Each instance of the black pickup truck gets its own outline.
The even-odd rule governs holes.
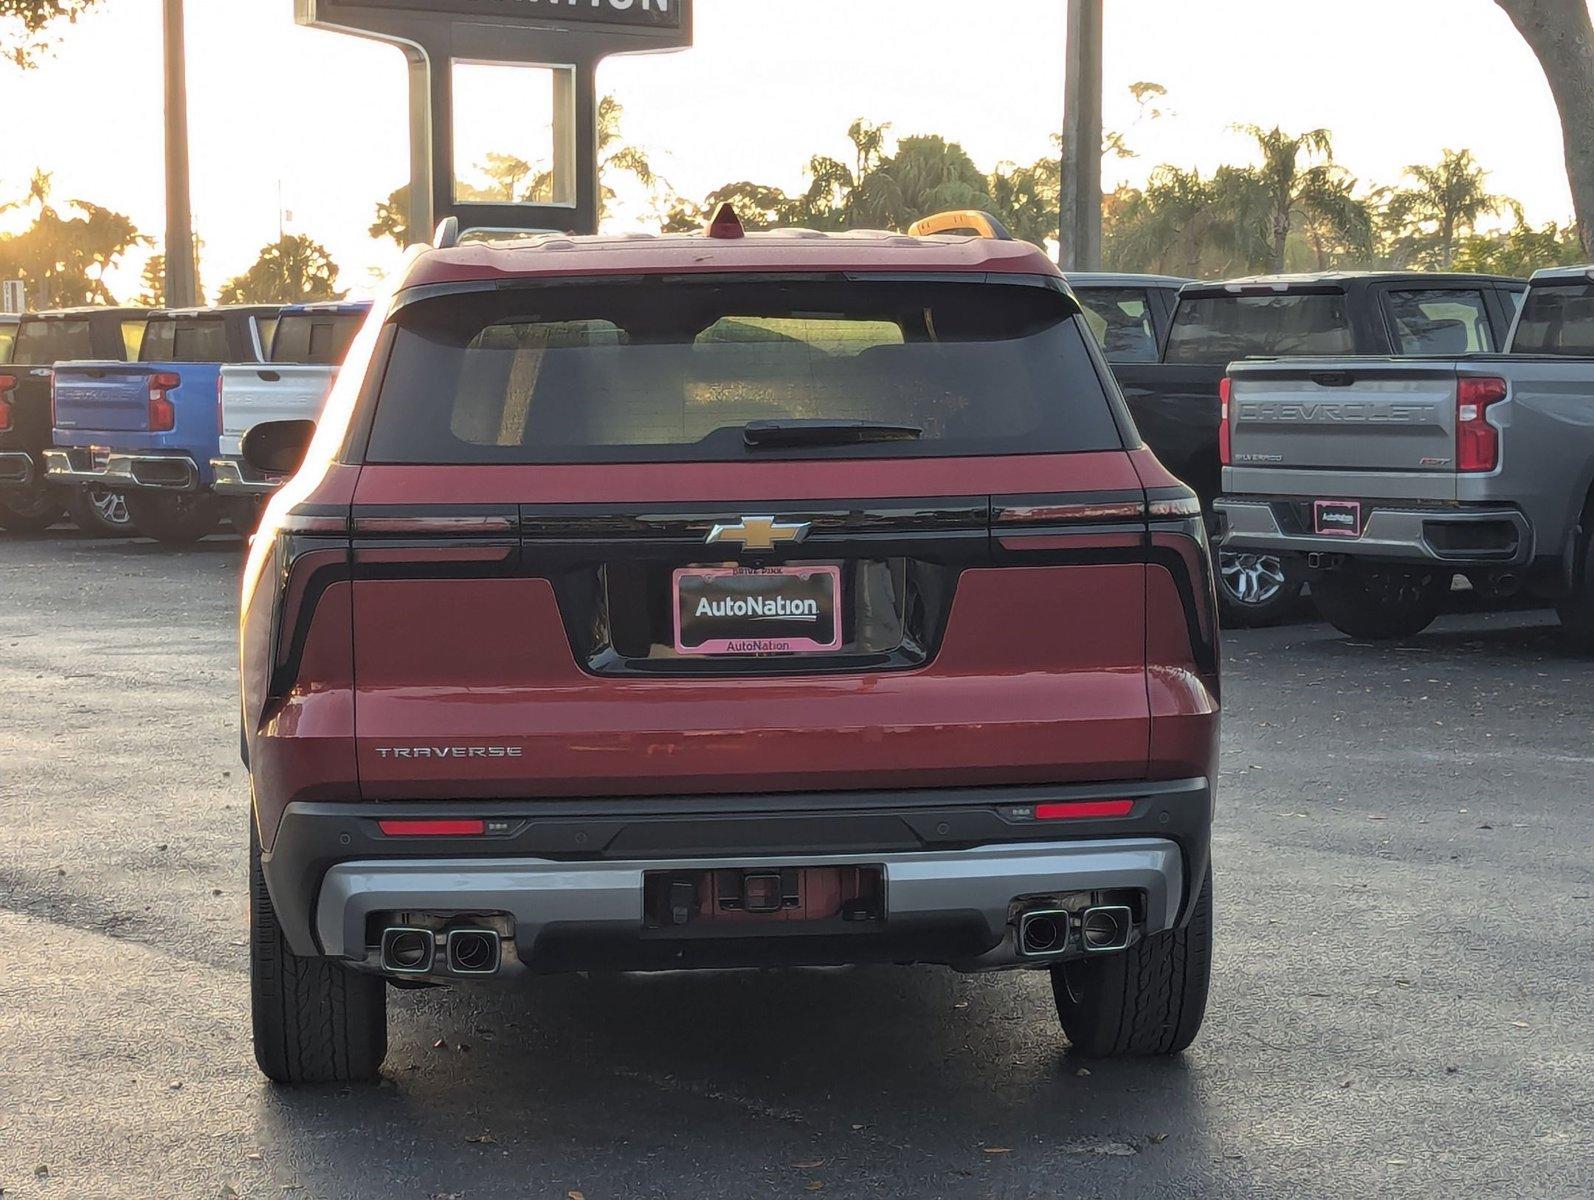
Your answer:
[[[1144,439],[1169,469],[1195,489],[1208,509],[1221,490],[1221,387],[1230,362],[1253,356],[1381,355],[1402,357],[1496,351],[1503,345],[1527,284],[1524,280],[1500,276],[1406,272],[1329,272],[1190,284],[1182,288],[1158,362],[1113,362],[1113,370]],[[1303,584],[1285,561],[1267,554],[1224,552],[1218,592],[1227,624],[1260,625],[1282,618],[1294,605]]]

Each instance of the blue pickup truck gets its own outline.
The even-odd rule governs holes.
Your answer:
[[[56,482],[109,489],[124,496],[129,517],[140,533],[164,542],[192,542],[215,530],[223,513],[211,489],[214,481],[211,461],[219,446],[218,390],[222,363],[263,362],[266,334],[281,309],[275,306],[237,306],[211,309],[158,312],[148,316],[135,362],[86,361],[57,363],[54,375],[54,447],[44,453],[48,477]]]

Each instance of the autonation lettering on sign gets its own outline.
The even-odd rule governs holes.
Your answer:
[[[728,598],[717,600],[700,597],[695,612],[696,617],[748,617],[761,620],[796,620],[813,622],[819,620],[820,610],[818,602],[813,599],[791,599],[782,596],[768,597],[751,596],[743,598]]]
[[[593,22],[662,28],[680,28],[683,0],[349,0],[355,5],[368,8],[399,9],[454,15],[525,19],[534,21]]]

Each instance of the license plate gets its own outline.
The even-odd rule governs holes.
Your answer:
[[[764,568],[682,568],[673,574],[676,652],[689,655],[749,655],[833,652],[842,646],[839,614],[840,568],[836,566],[787,566]]]
[[[1362,507],[1359,501],[1319,500],[1314,503],[1314,526],[1316,534],[1329,536],[1358,537],[1362,534]]]

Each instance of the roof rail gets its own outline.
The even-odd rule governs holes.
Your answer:
[[[919,237],[964,230],[972,231],[981,237],[999,240],[1013,240],[1009,231],[997,218],[989,213],[977,210],[951,210],[924,218],[912,224],[907,231],[910,236]]]
[[[458,217],[452,215],[443,219],[437,226],[433,241],[433,247],[439,249],[448,249],[456,247],[459,243],[461,230]]]

